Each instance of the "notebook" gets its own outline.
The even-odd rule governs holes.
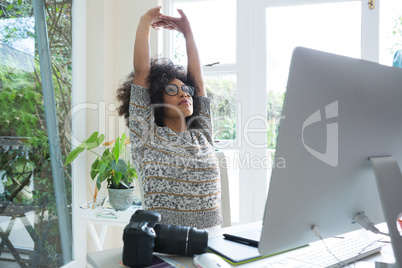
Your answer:
[[[283,253],[288,251],[279,252],[274,254],[267,255],[263,255],[259,254],[258,246],[256,247],[225,239],[223,235],[221,236],[209,238],[208,243],[208,251],[216,254],[220,256],[225,260],[233,265],[238,265],[279,254]],[[260,240],[262,230],[262,226],[260,226],[246,231],[229,233],[228,234],[247,239],[255,242],[259,242]]]
[[[246,245],[228,240],[221,236],[213,237],[208,239],[208,249],[209,251],[218,255],[233,265],[241,264],[263,258],[268,256],[261,256],[258,251],[257,247]]]

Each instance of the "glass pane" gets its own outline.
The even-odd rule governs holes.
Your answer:
[[[236,61],[236,2],[232,0],[206,0],[201,1],[189,1],[185,3],[173,3],[174,16],[179,16],[176,10],[179,8],[184,11],[191,23],[200,55],[201,61],[204,65],[218,62],[221,64],[234,64]],[[174,50],[173,60],[178,64],[186,65],[186,53],[184,40],[182,35],[173,31],[173,52]]]
[[[63,263],[54,190],[51,169],[46,125],[44,111],[38,53],[35,44],[35,34],[32,1],[5,0],[0,3],[0,137],[0,229],[1,239],[0,248],[1,254],[0,267],[60,267]],[[60,2],[46,0],[46,11],[52,60],[53,77],[59,122],[60,140],[63,156],[70,151],[70,122],[66,115],[69,114],[71,93],[71,0]],[[71,204],[71,188],[70,171],[65,169],[65,180],[68,204]]]
[[[388,0],[386,1],[381,1],[380,14],[380,63],[385,65],[392,66],[394,56],[397,51],[402,49],[402,1],[398,0]],[[402,58],[402,51],[400,51],[401,55]]]
[[[212,116],[213,120],[214,131],[213,135],[214,140],[224,139],[229,140],[234,140],[236,137],[236,75],[226,75],[224,76],[209,76],[205,77],[205,82],[207,94],[211,99]]]
[[[361,4],[359,0],[352,2],[336,3],[266,8],[266,15],[267,69],[267,83],[268,105],[267,119],[268,121],[268,139],[269,149],[276,149],[276,144],[277,132],[288,75],[290,61],[293,49],[297,46],[302,46],[352,57],[360,58],[361,50]]]

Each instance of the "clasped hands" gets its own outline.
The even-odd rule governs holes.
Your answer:
[[[186,34],[191,32],[190,24],[188,19],[187,18],[187,17],[181,9],[177,9],[177,10],[180,15],[180,17],[175,17],[163,15],[160,11],[161,7],[160,6],[152,9],[146,13],[150,15],[151,21],[151,25],[154,29],[158,30],[161,28],[172,30],[176,30],[186,35]]]

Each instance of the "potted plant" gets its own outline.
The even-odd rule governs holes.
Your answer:
[[[102,182],[106,181],[109,195],[109,199],[111,206],[117,210],[124,210],[131,206],[134,198],[134,180],[137,176],[135,168],[129,161],[125,159],[125,153],[126,145],[130,143],[125,134],[113,141],[104,143],[104,134],[99,135],[99,132],[94,132],[89,138],[85,140],[68,155],[65,164],[66,165],[72,162],[81,153],[86,150],[98,156],[97,157],[91,166],[90,176],[92,180],[96,180],[96,184],[94,198],[94,204],[95,202],[98,190],[100,190]],[[94,150],[102,145],[103,147],[103,153],[100,154]]]

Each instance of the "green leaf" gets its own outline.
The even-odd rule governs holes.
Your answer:
[[[135,167],[129,163],[127,163],[127,182],[131,182],[130,183],[134,181],[134,177],[136,179],[138,179],[138,178]]]
[[[87,140],[87,149],[92,149],[97,147],[103,143],[105,136],[106,135],[102,134],[93,142],[89,143],[88,142]]]
[[[4,14],[3,13],[3,10],[0,10],[0,15]]]
[[[122,177],[122,173],[121,172],[117,172],[113,178],[112,182],[117,189],[119,185]]]
[[[117,161],[124,151],[125,147],[125,144],[126,136],[124,132],[121,137],[117,138],[113,149],[113,152],[115,160]]]
[[[22,0],[18,0],[18,5],[22,5]]]
[[[106,148],[102,155],[102,158],[106,157],[111,154],[108,148]]]
[[[112,161],[111,163],[111,167],[114,171],[119,172],[125,175],[127,174],[127,165],[125,161],[121,159],[120,159],[116,162],[117,161]]]
[[[122,144],[122,146],[125,145],[126,135],[127,134],[123,133],[120,140],[121,140]]]
[[[99,170],[99,174],[102,175],[104,174],[106,170],[108,165],[106,164],[108,163],[102,162],[100,164]]]
[[[72,151],[70,153],[67,157],[65,162],[65,166],[66,165],[70,163],[83,151],[84,151],[85,147],[85,142],[84,140],[81,144]]]
[[[120,155],[124,152],[125,144],[126,137],[125,133],[123,133],[121,138],[119,142],[119,155]]]
[[[6,10],[8,11],[12,9],[14,5],[12,4],[11,4],[7,6]]]
[[[115,144],[113,150],[114,155],[116,162],[119,158],[120,152],[120,140],[118,137],[115,142]]]
[[[110,162],[114,160],[114,156],[111,153],[108,148],[107,148],[102,155],[101,161],[108,162]]]
[[[98,147],[104,140],[104,134],[98,135],[100,134],[98,132],[94,132],[86,141],[86,145],[87,149],[92,149]],[[97,136],[99,135],[99,137]]]
[[[99,172],[99,165],[100,161],[99,160],[99,156],[94,162],[91,167],[90,175],[92,180],[94,180],[97,175]]]
[[[101,185],[100,176],[99,176],[96,182],[96,184],[99,191],[101,187]]]
[[[104,181],[108,178],[108,174],[104,173],[102,175],[101,173],[98,177],[98,179],[100,182],[101,183]]]
[[[97,140],[99,133],[100,132],[95,131],[95,132],[91,134],[91,135],[87,140],[87,142],[91,143]]]

